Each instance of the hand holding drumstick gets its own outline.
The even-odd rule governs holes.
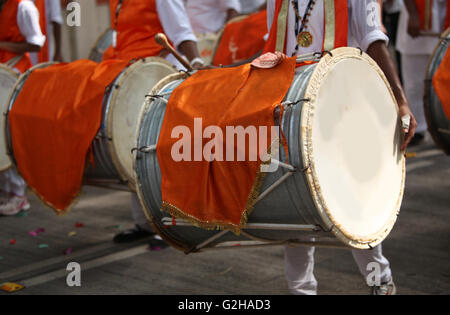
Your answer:
[[[162,33],[158,33],[155,37],[155,41],[161,46],[170,52],[189,72],[193,71],[197,69],[201,69],[205,66],[199,54],[196,42],[192,41],[185,41],[181,43],[178,47],[182,54],[186,56],[190,61],[191,59],[192,64],[190,63],[179,53],[175,49],[169,42],[166,36]]]

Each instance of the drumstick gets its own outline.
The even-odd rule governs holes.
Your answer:
[[[155,35],[155,41],[161,46],[166,49],[170,51],[179,62],[189,71],[194,71],[194,70],[188,61],[180,55],[168,41],[166,35],[162,33],[159,33]]]

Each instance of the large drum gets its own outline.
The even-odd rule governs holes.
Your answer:
[[[405,161],[403,153],[400,149],[403,136],[398,115],[398,108],[392,92],[382,71],[370,57],[353,48],[340,48],[322,57],[318,63],[299,68],[284,102],[285,110],[281,124],[289,149],[289,160],[281,149],[281,165],[277,171],[266,175],[256,206],[248,219],[248,223],[239,237],[228,231],[209,231],[191,226],[185,221],[171,218],[167,213],[161,211],[161,175],[157,156],[155,152],[167,102],[172,92],[186,78],[181,73],[165,78],[154,87],[139,120],[138,150],[135,162],[138,195],[147,215],[160,235],[173,246],[186,252],[222,248],[241,248],[245,245],[307,244],[329,246],[335,245],[361,249],[367,249],[378,245],[388,236],[399,214],[405,183]]]
[[[443,59],[447,52],[450,40],[450,28],[443,34],[443,38],[436,48],[430,60],[426,75],[425,84],[424,109],[429,131],[436,144],[444,150],[450,156],[450,121],[444,112],[442,103],[437,95],[434,87],[432,81]]]
[[[93,48],[91,50],[89,55],[89,59],[96,62],[101,62],[105,51],[112,45],[113,35],[113,33],[111,29],[107,29],[101,34],[95,43]]]
[[[145,59],[138,60],[124,69],[106,90],[103,101],[103,110],[101,127],[93,143],[93,148],[95,167],[89,166],[86,173],[87,183],[106,185],[109,181],[127,183],[133,191],[135,187],[132,154],[131,155],[137,132],[137,120],[148,90],[163,78],[176,72],[173,66],[163,59],[150,57]],[[47,67],[48,63],[35,66],[20,77],[16,84],[8,105],[10,111],[24,84],[32,71],[38,68]],[[12,153],[12,145],[11,138],[8,134],[9,148]],[[9,135],[9,127],[6,131]]]
[[[6,142],[5,131],[5,115],[3,115],[7,112],[8,104],[8,99],[19,76],[20,75],[10,68],[4,65],[0,64],[0,100],[1,112],[3,117],[0,120],[0,171],[6,170],[12,166],[12,163],[8,153]]]

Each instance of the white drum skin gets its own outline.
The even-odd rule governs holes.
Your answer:
[[[175,68],[168,62],[162,58],[154,57],[150,57],[137,61],[125,69],[114,82],[113,87],[109,95],[105,95],[108,99],[106,114],[103,122],[105,129],[107,138],[112,140],[108,142],[110,155],[113,163],[118,173],[122,180],[127,182],[132,190],[135,185],[134,176],[132,150],[134,146],[137,130],[138,120],[139,114],[145,102],[145,97],[149,90],[163,78],[176,72]]]
[[[345,242],[369,243],[372,247],[376,245],[389,234],[396,220],[402,199],[405,181],[405,160],[400,148],[402,143],[397,104],[386,78],[376,63],[365,54],[354,55],[354,50],[350,48],[341,48],[333,51],[333,57],[326,55],[316,67],[304,97],[312,100],[303,107],[302,120],[303,157],[305,165],[309,165],[311,171],[307,175],[316,206],[330,229]]]

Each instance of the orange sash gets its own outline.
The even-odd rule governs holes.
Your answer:
[[[261,161],[259,157],[254,162],[249,159],[251,147],[238,146],[236,141],[227,144],[226,127],[266,127],[270,131],[270,127],[274,125],[274,111],[285,96],[293,80],[295,69],[295,58],[289,58],[273,69],[256,69],[247,64],[240,67],[199,71],[181,84],[171,95],[166,111],[157,146],[157,154],[162,176],[161,188],[163,204],[162,209],[177,217],[186,219],[198,226],[209,229],[226,228],[238,233],[247,220],[247,216],[252,209],[259,192],[262,176],[260,172]],[[194,122],[194,118],[201,118],[203,129],[215,125],[222,131],[223,142],[218,134],[201,139],[200,151],[195,148],[194,140],[203,137],[203,130],[199,131]],[[177,145],[182,137],[176,134],[179,126],[186,126],[190,134],[182,138],[190,144],[180,149]],[[215,140],[214,153],[218,158],[209,163],[203,153]],[[173,155],[177,153],[186,154],[188,161],[184,160],[177,162]],[[237,152],[245,152],[245,162],[238,162]],[[229,153],[227,146],[232,147],[233,161],[226,158]],[[257,143],[266,142],[266,137],[262,136]],[[224,152],[220,159],[220,151]]]
[[[227,24],[225,28],[213,60],[213,65],[230,65],[250,58],[263,50],[265,44],[264,37],[267,32],[267,11],[265,10],[253,14],[243,20],[236,22]]]
[[[22,34],[18,26],[17,19],[18,5],[22,0],[8,0],[4,5],[2,10],[0,13],[0,41],[15,43],[25,42],[26,40]],[[28,54],[25,54],[20,60],[14,67],[20,71],[20,72],[24,72],[32,66],[31,60]],[[0,63],[5,63],[19,55],[5,50],[0,49]]]
[[[162,47],[157,44],[154,38],[157,33],[164,33],[163,28],[160,22],[156,8],[156,0],[124,0],[116,22],[116,9],[120,0],[110,0],[111,29],[116,25],[117,39],[116,50],[111,46],[104,54],[103,60],[118,59],[129,61],[133,59],[137,59],[152,56],[157,56],[162,51]]]
[[[433,85],[438,96],[442,104],[443,108],[448,120],[450,120],[450,49],[447,49],[446,54],[433,78]]]
[[[324,37],[323,50],[331,50],[340,47],[344,47],[348,45],[348,4],[347,0],[323,0],[324,4]],[[287,31],[289,6],[291,5],[290,1],[276,0],[275,13],[268,40],[263,53],[279,51],[286,53]]]
[[[421,29],[425,31],[431,30],[432,26],[432,14],[433,0],[415,0],[416,6],[419,14],[421,25]]]
[[[421,30],[427,31],[431,30],[433,21],[433,0],[414,0],[419,14],[421,25]],[[450,1],[447,0],[446,7],[446,16],[444,22],[444,30],[450,27]]]
[[[25,83],[9,115],[9,120],[14,153],[17,163],[18,170],[28,184],[46,204],[50,206],[58,213],[67,211],[78,194],[81,187],[87,152],[100,126],[102,111],[102,101],[106,87],[112,82],[128,63],[120,61],[106,61],[100,64],[87,60],[80,60],[72,63],[65,63],[54,65],[44,69],[38,69],[33,72]]]
[[[49,41],[49,37],[47,27],[46,11],[45,0],[35,0],[35,4],[39,12],[39,21],[41,29],[42,32],[45,37],[46,35],[46,40],[43,47],[41,49],[38,54],[38,63],[48,62],[50,60],[49,57],[49,47],[48,43]]]

